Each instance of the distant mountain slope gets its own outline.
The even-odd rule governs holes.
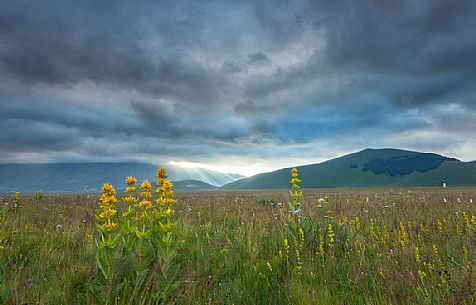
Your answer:
[[[34,192],[40,190],[47,192],[78,192],[89,191],[94,192],[98,191],[102,183],[108,181],[118,188],[124,188],[124,178],[127,176],[134,176],[141,180],[145,179],[154,180],[157,166],[145,163],[51,163],[49,164],[0,164],[0,193],[12,192],[15,188],[23,192]],[[209,185],[214,185],[219,186],[243,177],[239,175],[224,174],[203,169],[186,169],[179,167],[168,165],[166,167],[169,173],[169,177],[172,181],[189,180],[199,180],[205,183],[200,185],[209,189]]]
[[[218,188],[218,187],[206,183],[198,180],[183,180],[179,181],[175,181],[173,182],[174,186],[174,189],[180,191],[199,191],[214,190]]]
[[[471,186],[476,185],[476,162],[462,162],[456,159],[444,157],[436,154],[416,152],[396,149],[365,149],[365,150],[316,164],[307,165],[298,167],[303,188],[365,187],[418,186],[440,186],[445,182],[450,186]],[[241,179],[222,187],[228,189],[250,189],[289,188],[290,168],[286,168],[268,173],[259,174],[252,177]]]

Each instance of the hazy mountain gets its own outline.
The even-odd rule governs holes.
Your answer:
[[[174,188],[175,190],[184,191],[199,191],[214,190],[218,188],[218,187],[212,185],[201,181],[199,180],[183,180],[179,181],[174,181]]]
[[[86,191],[97,192],[103,182],[110,182],[116,187],[121,189],[125,187],[124,180],[125,176],[134,176],[141,180],[146,179],[155,180],[155,174],[157,169],[156,165],[141,163],[51,163],[47,164],[0,164],[0,193],[12,192],[15,189],[29,193],[41,190],[45,192],[82,192]],[[243,177],[243,176],[232,174],[225,174],[203,169],[189,169],[175,166],[167,165],[170,180],[174,181],[187,180],[201,180],[204,184],[195,184],[209,190],[211,186],[220,186]]]
[[[365,149],[365,150],[316,164],[299,166],[299,177],[302,181],[302,187],[307,188],[361,187],[422,186],[440,186],[445,182],[450,186],[476,186],[476,162],[462,162],[458,160],[431,153],[423,153],[394,149]],[[222,187],[228,189],[251,189],[290,188],[290,167],[281,170],[260,174],[239,180]]]

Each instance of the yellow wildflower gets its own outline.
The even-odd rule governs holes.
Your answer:
[[[104,206],[112,204],[116,204],[118,201],[116,197],[115,196],[111,196],[106,194],[104,194],[100,197],[100,201]]]
[[[126,178],[126,184],[130,187],[134,186],[136,184],[137,180],[135,177],[130,176]]]
[[[334,247],[335,239],[335,235],[332,224],[330,222],[328,225],[328,233],[329,241],[328,245],[330,249],[333,249]]]
[[[130,194],[131,195],[132,195],[136,192],[136,188],[132,186],[130,186],[126,188],[126,192]]]
[[[141,197],[145,199],[151,198],[152,196],[151,192],[147,191],[143,191],[141,194]]]
[[[114,187],[110,184],[109,183],[105,183],[102,185],[101,192],[106,195],[111,196],[115,195],[115,191]]]
[[[284,239],[284,244],[286,255],[286,260],[290,259],[289,258],[289,254],[290,248],[289,244],[288,239]]]
[[[421,259],[418,245],[416,248],[415,246],[415,261],[419,264],[421,263]]]
[[[174,213],[174,210],[169,207],[165,210],[165,213],[167,217],[171,217]]]
[[[299,190],[299,183],[302,181],[298,179],[298,172],[297,168],[293,168],[291,171],[292,177],[291,181],[290,181],[292,185],[292,189],[295,191]]]
[[[152,208],[152,202],[148,200],[142,200],[139,204],[140,207],[146,210],[148,210]]]
[[[437,225],[438,231],[439,233],[443,233],[444,231],[444,227],[443,223],[439,218],[437,221]]]
[[[130,196],[126,197],[123,198],[123,199],[126,204],[131,205],[135,204],[138,200],[137,198]]]
[[[301,182],[302,181],[297,178],[292,178],[292,180],[290,181],[292,184],[296,184]]]
[[[145,191],[149,191],[149,193],[152,189],[152,186],[150,182],[148,180],[144,180],[141,184],[140,189],[141,187],[141,190]]]
[[[102,220],[102,221],[113,218],[117,213],[117,211],[113,209],[104,209],[98,216],[98,220]]]
[[[18,190],[17,192],[16,190],[14,198],[14,202],[17,204],[20,204],[21,200],[21,194]]]
[[[174,193],[175,192],[170,189],[165,189],[167,190],[163,190],[163,196],[168,197],[172,197]]]
[[[158,204],[162,206],[172,206],[176,201],[176,200],[172,198],[165,197],[163,198],[159,198],[157,201]]]
[[[423,280],[423,277],[424,279],[427,275],[426,272],[422,271],[423,270],[418,270],[419,277]]]
[[[272,266],[270,263],[270,262],[267,261],[266,263],[269,270],[271,273],[273,271]]]
[[[173,183],[167,180],[164,180],[162,184],[162,189],[164,190],[169,189],[173,187]]]
[[[160,167],[157,171],[156,178],[161,179],[166,179],[168,177],[165,168]]]

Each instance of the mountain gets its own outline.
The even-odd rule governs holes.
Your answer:
[[[155,180],[155,174],[157,169],[156,165],[144,163],[49,163],[47,164],[0,164],[0,193],[7,193],[19,188],[21,192],[29,193],[41,190],[48,193],[65,192],[97,192],[103,182],[109,182],[119,189],[125,188],[124,178],[128,176],[134,176],[140,181],[144,179]],[[166,165],[170,180],[177,181],[186,180],[200,180],[202,184],[195,183],[197,190],[201,187],[208,189],[214,186],[220,186],[238,179],[242,178],[243,176],[232,174],[225,174],[198,168],[194,169],[183,168],[178,166]]]
[[[476,186],[476,162],[466,162],[432,153],[424,153],[395,149],[367,149],[320,163],[302,166],[298,166],[299,172],[299,177],[302,181],[302,187],[307,188],[373,187],[417,186],[440,186],[445,182],[450,186]],[[273,189],[290,187],[290,167],[280,170],[256,175],[248,178],[241,179],[222,186],[226,189]]]
[[[173,182],[174,186],[174,189],[180,191],[200,191],[215,190],[219,188],[217,187],[199,180],[193,180],[189,179],[191,180],[187,180],[175,181]]]

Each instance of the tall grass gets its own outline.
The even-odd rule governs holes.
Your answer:
[[[177,226],[173,235],[177,242],[176,262],[181,266],[178,275],[179,286],[170,299],[177,304],[476,304],[476,204],[469,201],[476,198],[476,189],[447,189],[345,190],[304,190],[301,198],[302,228],[304,241],[289,232],[288,203],[292,199],[287,191],[184,193],[176,195],[175,218]],[[5,196],[1,199],[0,238],[0,304],[104,304],[93,291],[97,281],[95,215],[99,214],[98,197],[78,196],[35,196]]]

